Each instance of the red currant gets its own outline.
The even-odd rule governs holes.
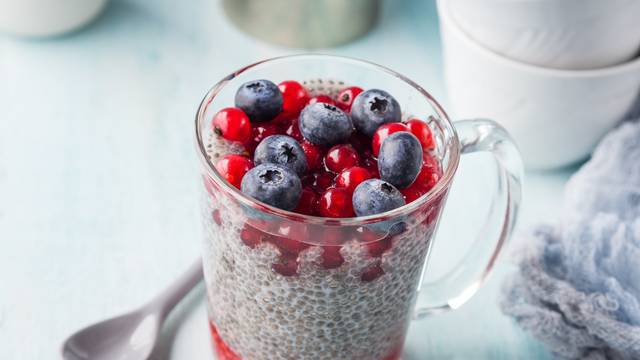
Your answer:
[[[407,120],[406,125],[410,132],[414,134],[420,142],[422,146],[424,151],[426,151],[434,149],[434,142],[431,130],[428,124],[418,119],[412,119],[408,121]]]
[[[277,129],[275,125],[270,123],[264,123],[258,125],[253,128],[252,135],[248,142],[245,143],[245,147],[246,147],[250,154],[252,154],[259,143],[265,138],[269,136],[274,135],[278,133]]]
[[[313,174],[313,180],[312,185],[315,190],[319,193],[323,193],[327,189],[334,184],[335,175],[327,171],[322,170]]]
[[[339,267],[344,263],[344,259],[340,252],[341,246],[324,246],[322,256],[322,266],[326,269],[331,269]]]
[[[369,266],[361,275],[361,281],[365,282],[369,282],[374,280],[384,274],[384,271],[379,263]]]
[[[330,97],[326,95],[318,95],[309,99],[309,100],[306,105],[310,105],[316,103],[326,103],[331,105],[335,105],[335,104],[334,100]]]
[[[424,188],[428,191],[435,186],[438,181],[439,181],[442,174],[441,171],[440,166],[436,158],[430,155],[425,153],[423,156],[423,162],[421,170],[418,175],[414,183],[420,184]]]
[[[320,198],[319,211],[322,216],[336,218],[345,218],[354,216],[354,212],[352,204],[351,193],[343,188],[333,188],[326,191]]]
[[[374,134],[372,140],[372,147],[373,153],[377,158],[381,146],[383,141],[389,136],[393,133],[403,131],[408,132],[409,130],[407,126],[401,123],[388,123],[379,127]]]
[[[358,166],[354,166],[347,169],[341,172],[336,179],[336,187],[346,188],[348,191],[353,192],[358,185],[364,181],[372,178],[370,173],[367,169]]]
[[[272,269],[276,272],[284,276],[293,276],[297,274],[297,270],[298,266],[297,255],[294,255],[287,254],[280,256],[278,263],[272,264]]]
[[[359,94],[363,92],[362,88],[357,87],[349,87],[341,91],[338,95],[336,101],[336,105],[341,109],[346,112],[350,112],[353,101]]]
[[[228,154],[219,160],[216,165],[216,169],[226,180],[239,189],[241,184],[242,179],[246,172],[250,170],[253,166],[253,162],[246,157],[240,155]]]
[[[252,131],[251,124],[249,118],[241,109],[235,108],[224,108],[215,115],[212,121],[213,130],[227,140],[243,142],[243,143],[250,139]]]
[[[305,154],[309,171],[313,171],[318,169],[322,164],[322,154],[321,149],[317,146],[307,141],[302,141],[301,146]]]
[[[303,137],[299,129],[298,119],[294,118],[286,128],[284,132],[287,135],[295,139],[299,142],[303,141]]]
[[[297,207],[294,211],[301,214],[310,215],[316,215],[317,213],[319,196],[309,187],[305,187],[302,191],[301,197]]]
[[[283,96],[283,113],[287,115],[295,115],[299,113],[306,104],[309,98],[307,90],[299,83],[295,81],[282,81],[278,86]]]
[[[337,145],[331,148],[327,153],[325,157],[325,164],[328,170],[333,171],[331,172],[339,173],[345,169],[354,166],[358,165],[359,161],[359,156],[356,150],[349,144],[343,144],[341,145]]]

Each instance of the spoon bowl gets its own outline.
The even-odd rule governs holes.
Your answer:
[[[139,360],[149,358],[155,348],[163,322],[168,314],[183,297],[202,279],[202,271],[200,259],[175,282],[146,305],[134,311],[91,325],[73,334],[63,343],[62,350],[63,359],[68,360]]]

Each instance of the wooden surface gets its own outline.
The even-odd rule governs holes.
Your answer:
[[[22,40],[0,34],[0,289],[0,359],[56,359],[62,340],[76,328],[140,305],[176,276],[199,254],[201,237],[198,217],[197,172],[192,123],[198,103],[208,88],[223,76],[241,66],[266,57],[299,52],[255,41],[234,29],[224,17],[217,1],[197,0],[189,1],[113,1],[98,21],[77,34],[46,40]],[[502,277],[512,270],[505,255],[485,288],[466,307],[413,324],[407,343],[404,359],[548,359],[545,349],[500,313],[497,303]],[[388,66],[414,79],[446,104],[436,15],[432,1],[387,2],[380,25],[365,38],[344,47],[319,51],[363,58]],[[451,265],[462,252],[478,219],[479,188],[491,179],[480,158],[464,159],[431,260],[430,277]],[[212,359],[201,287],[172,315],[155,359]],[[528,175],[519,232],[541,220],[551,220],[558,210],[561,191],[569,171]]]

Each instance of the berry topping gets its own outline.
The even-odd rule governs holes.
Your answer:
[[[346,188],[349,192],[353,192],[358,185],[364,181],[372,178],[370,172],[366,169],[362,167],[355,166],[347,169],[341,172],[336,179],[336,187]]]
[[[299,129],[298,120],[297,118],[293,118],[285,128],[284,133],[289,136],[300,142],[304,140],[304,139]]]
[[[288,168],[277,164],[262,164],[253,168],[246,173],[242,180],[241,185],[242,192],[258,200],[278,208],[286,210],[291,210],[297,207],[301,194],[301,184],[300,180],[296,174]]]
[[[408,121],[407,120],[406,125],[410,132],[414,134],[421,144],[424,151],[426,151],[434,149],[434,142],[431,130],[427,123],[422,121],[418,119],[412,119]]]
[[[353,102],[351,110],[351,115],[356,129],[367,136],[371,137],[379,126],[388,123],[397,122],[401,122],[401,108],[395,98],[385,91],[376,89],[370,89],[358,95]]]
[[[406,132],[397,132],[386,138],[382,144],[379,153],[378,162],[380,178],[392,184],[398,188],[405,188],[411,185],[415,180],[421,168],[422,162],[422,148],[419,141],[413,134]]]
[[[308,170],[313,171],[319,169],[322,164],[322,152],[320,148],[307,141],[302,141],[301,146],[305,154],[307,160]]]
[[[347,144],[337,145],[331,148],[327,153],[325,157],[325,164],[328,170],[333,172],[338,173],[350,167],[358,165],[359,161],[359,156],[357,152],[351,145]]]
[[[330,97],[326,95],[318,95],[309,99],[307,105],[309,105],[317,103],[324,103],[332,105],[336,105],[335,104],[334,100]]]
[[[318,209],[318,205],[319,197],[310,187],[305,187],[302,191],[301,197],[297,206],[294,211],[297,213],[308,215],[317,215]]]
[[[265,138],[269,136],[277,134],[277,129],[275,125],[270,123],[264,123],[256,125],[253,129],[252,135],[248,142],[244,145],[251,154],[261,141]]]
[[[374,134],[371,143],[373,154],[378,157],[379,153],[380,147],[383,141],[392,134],[398,132],[408,132],[409,128],[405,125],[401,123],[388,123],[390,124],[385,124],[379,127]]]
[[[283,105],[283,98],[282,94],[278,88],[273,82],[266,80],[256,80],[242,84],[236,93],[235,98],[235,106],[243,110],[252,122],[257,122],[271,120],[282,111]]]
[[[320,198],[319,211],[322,216],[336,218],[345,218],[354,216],[354,210],[351,201],[351,193],[347,190],[343,188],[333,188],[326,191]]]
[[[350,117],[344,112],[335,106],[328,104],[320,103],[316,103],[311,105],[306,106],[302,111],[299,118],[299,128],[305,139],[317,145],[324,146],[330,146],[338,143],[342,143],[348,140],[353,130],[353,125]]]
[[[439,164],[436,158],[426,153],[423,156],[423,160],[421,169],[416,179],[412,185],[405,189],[400,190],[405,197],[406,202],[409,203],[414,201],[426,193],[434,187],[441,177],[441,172]]]
[[[283,98],[282,112],[287,115],[296,115],[303,109],[307,102],[309,98],[308,92],[301,84],[296,81],[282,81],[278,86]]]
[[[324,170],[320,170],[309,177],[309,184],[315,191],[319,193],[323,193],[327,189],[333,185],[335,177],[335,174]]]
[[[228,154],[221,158],[216,164],[216,170],[230,183],[238,189],[241,187],[241,182],[243,177],[254,165],[252,161],[248,158],[240,155]]]
[[[283,135],[273,135],[264,139],[257,147],[254,154],[254,164],[259,165],[266,163],[271,163],[284,166],[292,170],[300,176],[307,170],[307,162],[305,153],[299,143],[291,137]]]
[[[336,101],[336,105],[341,109],[346,112],[350,112],[351,110],[352,104],[354,100],[359,94],[363,92],[363,89],[358,87],[348,87],[340,92],[337,97]]]
[[[212,125],[214,132],[228,140],[234,141],[245,142],[249,140],[252,134],[252,130],[249,118],[247,116],[243,111],[237,108],[226,108],[219,111],[214,117],[212,121]]]
[[[345,261],[340,252],[341,246],[324,246],[322,256],[322,266],[326,269],[331,269],[336,268],[341,266]]]
[[[357,216],[365,216],[377,214],[389,211],[398,207],[405,205],[404,197],[394,186],[380,179],[369,179],[358,185],[353,193],[352,201],[354,210]]]

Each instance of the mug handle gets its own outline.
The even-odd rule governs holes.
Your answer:
[[[515,224],[521,199],[522,163],[519,152],[513,140],[503,127],[491,120],[479,119],[458,121],[454,123],[460,144],[461,154],[490,151],[498,164],[498,191],[488,212],[487,219],[469,250],[457,265],[450,271],[439,279],[429,283],[423,282],[420,286],[414,318],[419,319],[432,314],[458,308],[475,294],[491,271],[500,253],[511,234]],[[502,222],[498,225],[499,235],[494,240],[485,234],[490,233],[492,220],[502,217]],[[507,202],[503,213],[497,214],[497,205]]]

